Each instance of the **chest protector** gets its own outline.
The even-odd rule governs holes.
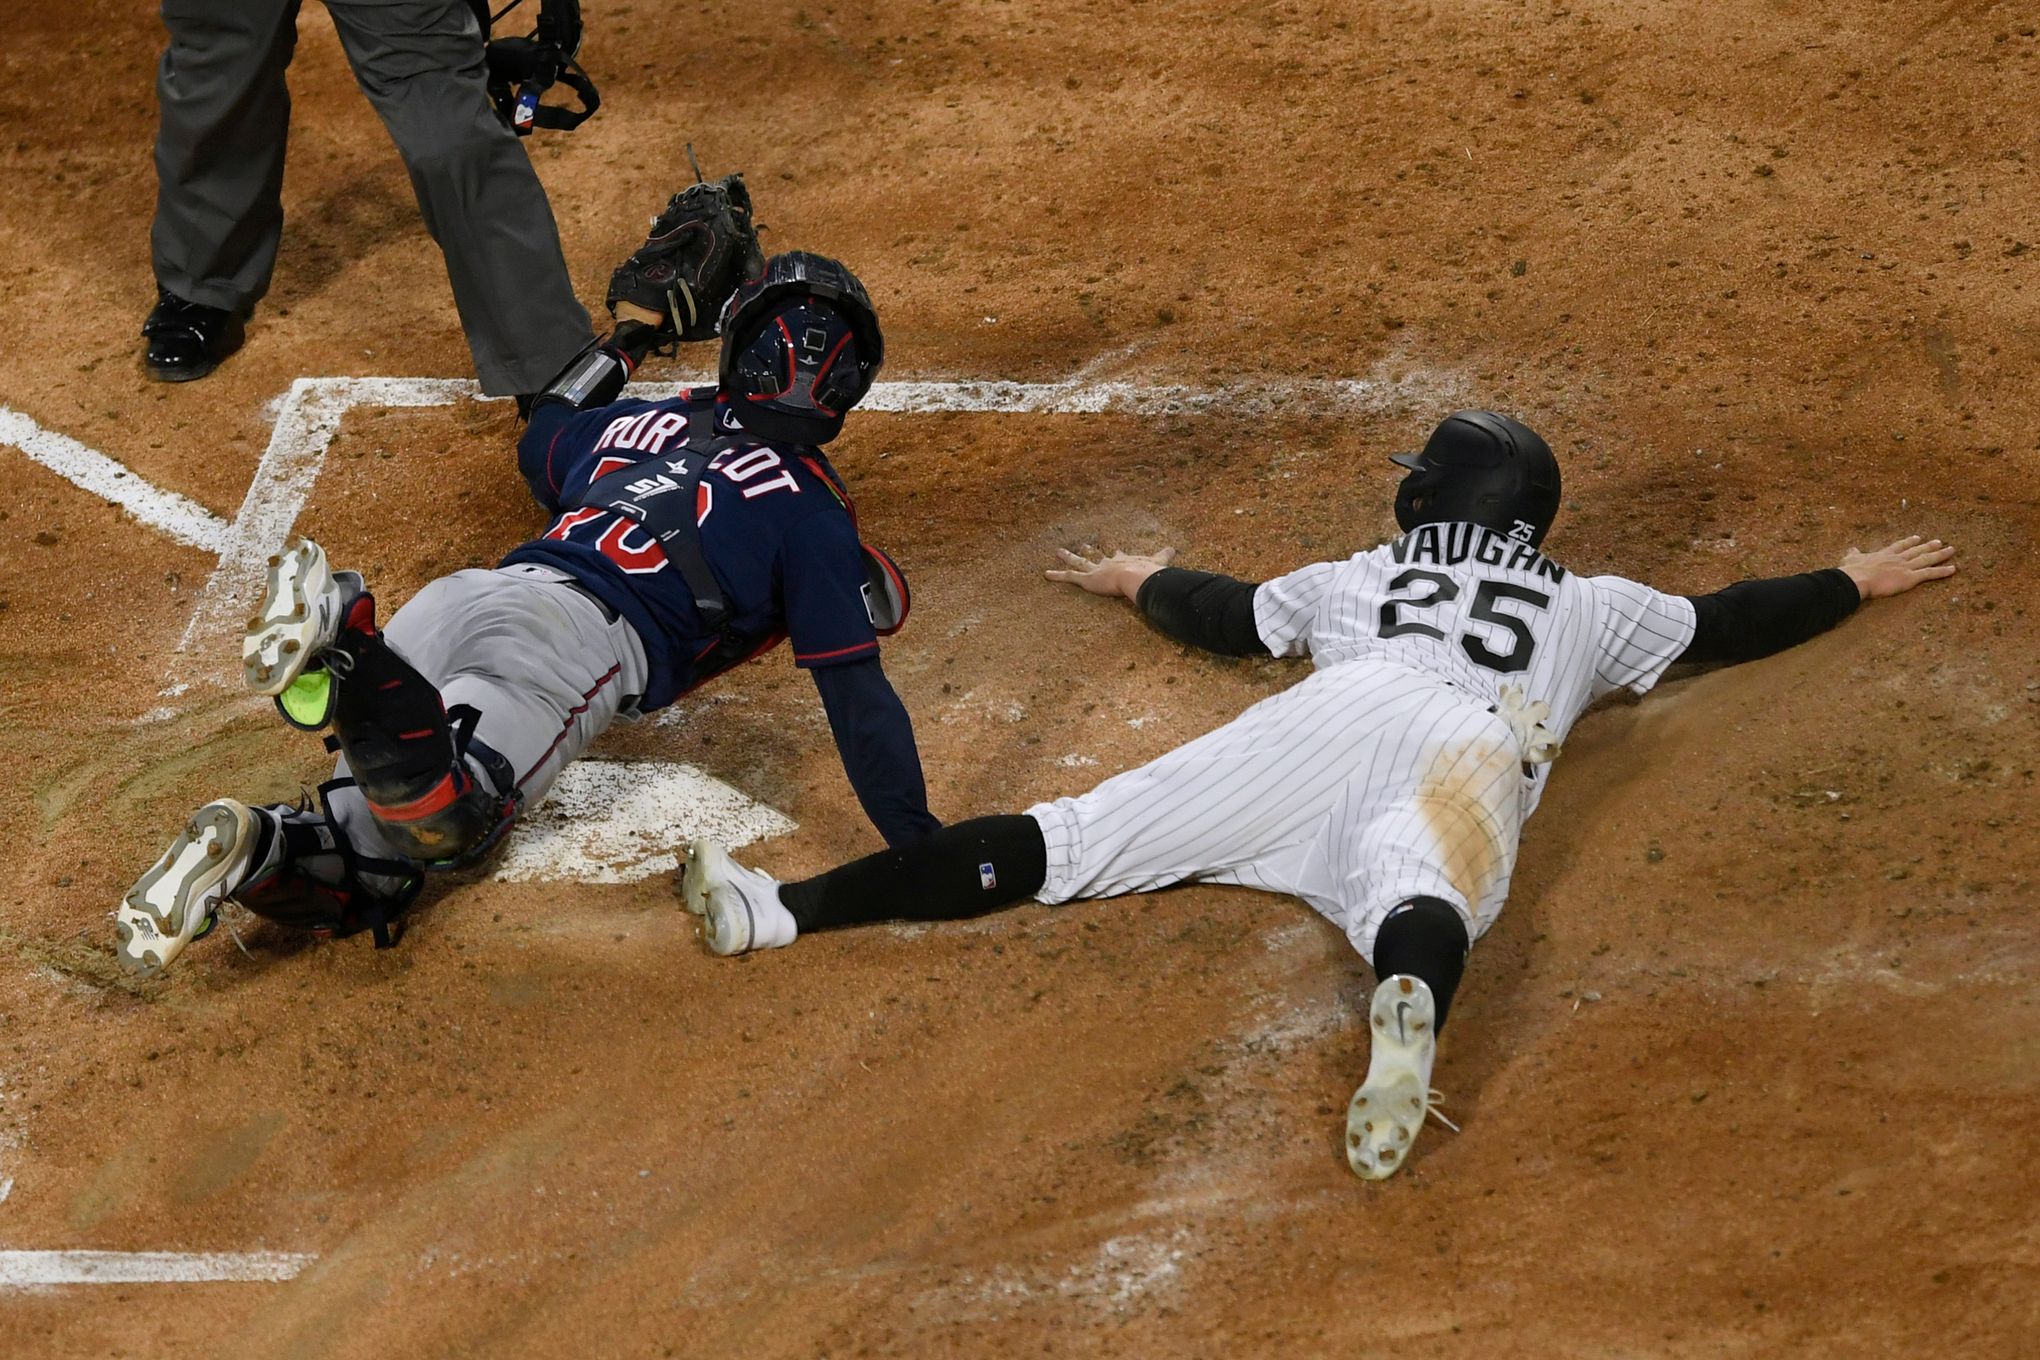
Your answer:
[[[728,632],[729,604],[703,553],[699,528],[700,483],[712,460],[724,452],[755,441],[717,432],[715,407],[695,404],[689,406],[687,431],[677,454],[648,458],[594,480],[561,508],[592,508],[622,514],[657,542],[663,555],[685,581],[703,625],[717,636],[716,654],[745,649],[745,643]]]
[[[591,481],[576,497],[562,503],[562,509],[593,508],[624,515],[655,540],[664,556],[685,582],[703,625],[715,635],[717,643],[706,658],[713,672],[746,659],[761,640],[732,633],[728,601],[703,552],[699,526],[700,484],[712,461],[726,451],[757,445],[755,436],[731,435],[718,431],[715,406],[690,403],[685,438],[676,454],[649,458]],[[863,596],[870,620],[877,634],[889,637],[904,624],[910,601],[904,576],[886,554],[860,543],[864,571]],[[802,460],[834,487],[847,510],[851,504],[836,481],[811,460]]]

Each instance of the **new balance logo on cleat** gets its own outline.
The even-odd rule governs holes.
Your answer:
[[[243,674],[249,688],[271,697],[284,693],[308,668],[334,661],[344,670],[346,662],[339,653],[328,653],[358,607],[361,611],[353,625],[373,629],[373,602],[356,573],[332,571],[323,550],[309,539],[293,538],[269,560],[263,601],[249,621],[242,643]]]

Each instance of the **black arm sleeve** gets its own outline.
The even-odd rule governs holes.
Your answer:
[[[907,711],[885,676],[877,657],[844,665],[814,668],[810,672],[821,696],[846,773],[864,809],[889,846],[898,847],[922,841],[942,826],[927,808],[924,777]]]
[[[1232,656],[1267,656],[1272,654],[1259,635],[1254,616],[1253,597],[1259,584],[1216,574],[1170,567],[1151,574],[1137,592],[1136,606],[1163,634],[1217,654]]]
[[[1694,637],[1677,661],[1684,663],[1742,662],[1762,658],[1799,644],[1837,625],[1855,611],[1862,597],[1853,579],[1837,568],[1817,572],[1740,582],[1708,595],[1688,598],[1696,610]]]

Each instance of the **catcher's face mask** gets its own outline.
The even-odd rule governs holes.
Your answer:
[[[740,394],[751,403],[770,401],[790,411],[816,412],[825,417],[841,417],[861,396],[857,340],[850,327],[833,307],[812,299],[801,299],[763,319],[756,336],[737,353],[735,366]]]

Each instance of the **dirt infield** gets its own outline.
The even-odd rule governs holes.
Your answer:
[[[1298,902],[1211,888],[999,916],[958,928],[852,932],[734,963],[700,954],[666,884],[467,883],[441,897],[394,952],[255,931],[194,946],[165,981],[135,985],[113,965],[109,910],[189,810],[210,797],[285,798],[321,771],[318,747],[224,684],[227,658],[177,652],[214,562],[5,446],[0,583],[0,1249],[313,1254],[291,1281],[0,1288],[8,1356],[2027,1355],[2040,1353],[2040,908],[2034,887],[2040,659],[2031,581],[2040,519],[2040,191],[2040,47],[2031,6],[2009,3],[1095,3],[589,3],[586,57],[606,103],[578,134],[532,141],[585,301],[680,176],[690,139],[711,171],[748,170],[771,247],[829,250],[861,271],[886,318],[890,377],[1248,384],[1255,394],[1160,414],[861,414],[836,447],[873,537],[914,578],[916,614],[885,660],[917,724],[938,816],[1013,809],[1149,758],[1293,680],[1290,666],[1189,656],[1119,609],[1038,580],[1057,545],[1178,546],[1186,563],[1258,577],[1375,542],[1391,527],[1386,460],[1457,403],[1511,409],[1549,435],[1569,479],[1553,555],[1681,591],[1807,567],[1915,530],[1957,542],[1965,570],[1770,662],[1674,680],[1580,724],[1527,835],[1511,906],[1474,953],[1436,1076],[1463,1133],[1432,1129],[1395,1180],[1360,1184],[1339,1155],[1343,1108],[1364,1067],[1365,966]],[[140,377],[158,26],[136,3],[28,0],[0,57],[0,404],[231,521],[297,377],[468,375],[443,272],[396,159],[315,4],[302,17],[283,260],[243,352],[204,383],[169,389]],[[298,521],[393,600],[534,532],[503,402],[349,413]],[[843,781],[813,689],[780,651],[674,717],[616,731],[600,756],[690,762],[800,823],[748,854],[776,872],[805,872],[877,845]]]

